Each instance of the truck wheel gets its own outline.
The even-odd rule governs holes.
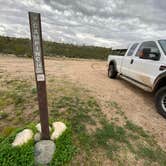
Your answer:
[[[161,88],[156,92],[155,97],[156,107],[158,111],[162,116],[166,118],[166,86]]]
[[[111,78],[116,78],[117,74],[117,72],[114,65],[112,64],[110,64],[108,70],[108,77]]]

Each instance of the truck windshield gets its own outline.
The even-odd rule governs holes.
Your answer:
[[[165,54],[166,56],[166,40],[159,40],[159,43]]]

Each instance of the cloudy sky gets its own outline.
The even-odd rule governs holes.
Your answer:
[[[166,38],[166,0],[0,0],[0,35],[19,37],[29,37],[30,35],[29,28],[28,11],[40,12],[41,14],[43,35],[43,39],[59,42],[78,44],[92,45],[108,47],[131,43],[135,41],[155,38]]]

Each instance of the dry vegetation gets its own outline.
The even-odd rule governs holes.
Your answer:
[[[59,43],[47,41],[44,41],[43,44],[44,50],[44,54],[48,56],[57,57],[66,57],[75,58],[94,59],[106,59],[111,49],[102,47],[88,46],[79,46],[71,44]],[[0,53],[9,54],[14,54],[20,57],[31,57],[32,55],[31,47],[31,43],[29,39],[20,38],[16,38],[0,36]]]

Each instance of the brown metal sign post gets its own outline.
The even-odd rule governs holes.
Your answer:
[[[31,38],[33,54],[34,67],[36,80],[38,97],[39,109],[40,114],[41,130],[42,131],[41,136],[43,140],[47,140],[50,139],[49,132],[48,113],[47,99],[46,88],[46,83],[45,72],[44,61],[43,52],[42,39],[41,24],[40,13],[29,12],[29,20],[30,26]]]

